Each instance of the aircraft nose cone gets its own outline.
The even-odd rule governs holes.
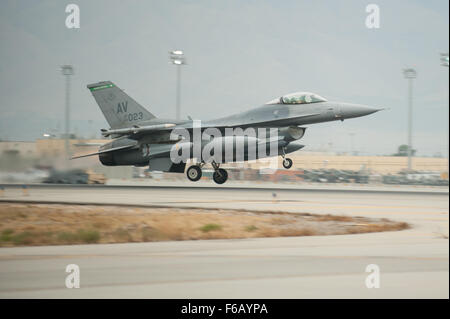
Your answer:
[[[365,116],[379,111],[383,109],[379,108],[376,108],[364,105],[354,104],[342,104],[341,107],[342,118],[351,118]]]

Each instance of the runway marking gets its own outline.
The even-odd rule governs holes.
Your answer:
[[[291,200],[287,199],[289,200],[211,200],[193,201],[195,200],[189,201],[176,201],[162,202],[158,202],[156,203],[165,204],[172,204],[177,203],[175,204],[194,203],[245,203],[271,203],[292,202],[305,202],[301,200]]]
[[[356,256],[352,255],[344,256],[307,255],[301,255],[289,254],[272,256],[261,254],[239,255],[215,254],[191,253],[183,251],[179,251],[179,254],[171,252],[160,254],[162,253],[130,254],[86,254],[64,255],[0,255],[0,261],[29,260],[47,260],[56,259],[97,258],[125,257],[129,258],[138,257],[146,258],[150,257],[155,258],[169,258],[196,257],[208,259],[213,258],[225,258],[250,259],[255,257],[263,259],[272,259],[277,258],[281,259],[286,258],[313,259],[317,258],[322,259],[357,259],[384,258],[402,260],[446,260],[449,258],[443,257],[420,257],[398,256],[376,256],[372,255]],[[284,249],[295,248],[296,246],[290,247],[282,247],[279,249]],[[96,246],[95,244],[90,246]],[[147,268],[147,266],[141,268]]]
[[[361,272],[346,272],[346,273],[330,272],[326,273],[300,274],[269,276],[265,275],[257,276],[233,277],[223,278],[214,278],[196,279],[172,280],[150,281],[129,282],[123,283],[84,284],[83,283],[82,288],[118,287],[125,286],[141,286],[167,284],[200,283],[215,282],[228,282],[244,280],[265,280],[282,279],[305,278],[310,278],[319,277],[319,278],[335,276],[351,276],[355,275],[365,277]],[[54,286],[34,288],[26,288],[0,289],[0,292],[27,292],[47,290],[66,290],[66,288],[62,288],[59,284],[58,286]],[[402,272],[398,271],[384,271],[383,274],[399,274],[414,273],[445,272],[445,270],[435,270],[431,271],[427,270],[417,270],[413,271]]]

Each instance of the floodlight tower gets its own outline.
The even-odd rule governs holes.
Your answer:
[[[65,65],[61,66],[61,71],[63,75],[64,75],[66,80],[65,83],[66,86],[65,91],[65,132],[64,136],[65,140],[65,158],[66,166],[68,166],[68,160],[70,156],[69,142],[70,128],[70,77],[74,74],[74,70],[73,66],[69,65]]]
[[[170,62],[168,63],[171,63],[176,66],[177,74],[176,98],[176,119],[180,121],[181,105],[180,107],[181,102],[180,97],[181,99],[181,66],[186,64],[186,61],[183,50],[175,50],[169,52],[169,56]]]
[[[443,53],[439,54],[441,55],[441,64],[442,66],[449,67],[449,53]]]
[[[445,67],[449,67],[449,53],[441,53],[440,56],[441,56],[440,61],[441,59],[441,65]],[[447,135],[447,167],[447,171],[449,171],[449,155],[450,151],[449,142],[449,138]],[[447,121],[448,119],[448,114],[447,116]],[[447,131],[448,133],[448,128]]]
[[[413,92],[413,79],[416,78],[417,74],[415,70],[411,68],[408,68],[403,70],[404,77],[409,80],[408,81],[409,86],[408,91],[408,171],[412,171],[412,114]]]

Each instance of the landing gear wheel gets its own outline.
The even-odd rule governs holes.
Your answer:
[[[194,182],[199,180],[202,176],[202,172],[200,167],[195,165],[194,166],[190,166],[187,171],[186,174],[189,180]]]
[[[291,159],[290,158],[286,158],[284,159],[283,160],[283,166],[286,170],[287,169],[291,168],[293,163]]]
[[[226,182],[228,178],[228,174],[226,170],[222,169],[217,169],[213,174],[213,180],[218,184],[222,184]]]

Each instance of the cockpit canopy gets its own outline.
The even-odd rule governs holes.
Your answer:
[[[265,104],[305,104],[321,102],[325,102],[328,101],[324,98],[314,93],[306,92],[295,92],[297,93],[293,93],[285,95],[277,99],[272,100]]]

